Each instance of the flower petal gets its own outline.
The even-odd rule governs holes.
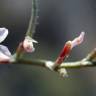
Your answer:
[[[9,57],[11,56],[11,54],[9,50],[6,46],[2,45],[0,45],[0,53],[1,53],[6,56]]]
[[[0,44],[3,40],[4,41],[8,34],[8,29],[4,28],[0,28]]]
[[[2,53],[2,51],[0,51],[0,62],[5,61],[9,61],[10,59],[10,57]]]
[[[81,34],[72,41],[72,48],[80,44],[84,41],[85,32],[81,32]]]

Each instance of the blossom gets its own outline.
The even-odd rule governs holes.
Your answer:
[[[2,45],[0,45],[0,62],[2,62],[9,61],[11,56],[11,54],[9,50],[6,46]],[[8,29],[4,28],[0,28],[0,43],[3,42],[6,38],[8,34]]]
[[[83,42],[84,38],[85,32],[81,32],[81,34],[73,40],[71,41],[67,41],[64,46],[61,52],[56,60],[55,64],[56,63],[57,64],[61,64],[66,57],[68,57],[73,47],[74,47],[81,44]],[[56,64],[56,66],[57,66],[57,65]]]
[[[23,47],[26,52],[34,52],[35,50],[34,45],[33,47],[33,43],[39,43],[37,41],[33,39],[29,36],[26,36],[23,42]]]

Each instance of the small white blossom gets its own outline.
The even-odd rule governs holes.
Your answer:
[[[35,50],[34,45],[33,47],[33,43],[39,43],[33,39],[29,36],[26,36],[23,42],[23,47],[26,52],[34,52]]]
[[[9,61],[11,56],[11,54],[9,50],[6,46],[2,45],[0,45],[0,62],[5,61]],[[4,28],[0,28],[0,43],[4,41],[6,38],[8,34],[8,29]]]

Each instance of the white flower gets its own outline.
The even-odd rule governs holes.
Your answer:
[[[2,45],[0,45],[0,62],[5,61],[9,61],[11,56],[11,54],[9,50],[6,46]],[[8,29],[4,28],[0,28],[0,43],[4,41],[6,38],[8,34]]]
[[[29,36],[26,36],[23,42],[23,47],[26,52],[34,52],[35,50],[34,45],[33,47],[33,43],[39,43],[33,39]]]

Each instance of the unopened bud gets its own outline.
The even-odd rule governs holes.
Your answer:
[[[34,52],[35,50],[34,45],[33,47],[33,43],[39,43],[30,37],[28,36],[26,36],[23,42],[23,46],[25,51],[28,52]]]

